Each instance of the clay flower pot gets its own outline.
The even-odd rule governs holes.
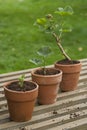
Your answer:
[[[81,69],[81,65],[82,66],[80,62],[78,61],[73,61],[73,64],[62,64],[58,62],[55,63],[55,68],[61,69],[63,73],[62,81],[60,85],[61,92],[62,91],[71,91],[76,89],[77,87],[78,82]]]
[[[39,72],[43,69],[37,69],[33,70],[31,74],[32,76],[32,80],[38,84],[39,86],[38,101],[39,104],[51,104],[56,102],[56,100],[57,96],[60,83],[62,79],[62,71],[60,70],[58,70],[54,68],[46,68],[46,71],[50,72],[50,74],[42,75],[43,74],[38,74],[38,70]]]
[[[11,90],[8,88],[10,84],[11,85],[13,83],[15,82],[13,82],[6,84],[4,88],[5,96],[7,100],[9,113],[10,115],[10,119],[17,122],[27,121],[31,119],[34,106],[36,99],[38,95],[38,85],[35,83],[31,81],[30,82],[29,80],[29,84],[34,86],[34,88],[32,90],[28,91],[23,91],[25,92],[21,91],[15,91]],[[14,81],[17,82],[19,81]],[[24,81],[27,82],[28,82],[28,81]]]

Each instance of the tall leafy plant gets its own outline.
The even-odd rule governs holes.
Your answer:
[[[62,43],[62,37],[63,33],[71,32],[72,31],[71,26],[70,27],[68,23],[67,25],[67,17],[71,16],[73,14],[73,10],[70,6],[66,6],[65,8],[60,7],[52,14],[47,14],[45,17],[39,18],[36,20],[35,25],[37,25],[43,32],[48,33],[49,33],[55,38],[57,45],[59,48],[61,52],[65,58],[65,59],[70,60],[72,59],[66,54],[66,53],[61,43]]]

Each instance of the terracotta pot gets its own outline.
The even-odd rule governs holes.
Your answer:
[[[6,99],[7,99],[9,113],[10,115],[10,119],[17,122],[27,121],[31,119],[34,106],[36,99],[38,95],[38,85],[35,83],[30,81],[28,82],[32,82],[31,83],[36,85],[35,88],[29,91],[24,91],[26,92],[20,91],[22,92],[18,91],[15,91],[8,89],[8,85],[12,83],[12,82],[5,85],[4,90]]]
[[[37,69],[33,71],[32,71],[31,75],[32,73],[32,80],[38,84],[39,86],[38,102],[40,104],[51,104],[56,102],[57,95],[58,93],[59,85],[62,79],[62,71],[60,70],[58,70],[54,68],[49,68],[49,71],[51,69],[53,71],[59,72],[57,74],[53,75],[42,75],[36,74],[36,71],[40,69]]]
[[[63,91],[71,91],[76,89],[77,87],[78,82],[81,69],[81,64],[78,60],[76,64],[74,64],[66,65],[58,63],[57,61],[55,64],[55,68],[61,69],[63,71],[63,75],[61,84],[60,85],[60,89]]]

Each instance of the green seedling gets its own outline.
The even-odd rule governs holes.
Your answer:
[[[37,58],[30,59],[30,62],[35,63],[33,64],[38,65],[42,64],[43,66],[43,71],[45,76],[46,74],[46,68],[45,70],[46,66],[46,56],[47,58],[50,54],[51,55],[52,52],[50,47],[46,46],[45,47],[41,47],[37,52],[38,55],[42,57],[42,59],[35,59]]]
[[[40,29],[42,31],[46,33],[49,33],[55,38],[57,45],[59,48],[61,52],[65,58],[65,59],[70,60],[72,59],[66,54],[66,53],[61,43],[62,41],[63,32],[64,33],[71,32],[72,30],[71,26],[68,24],[67,17],[71,16],[73,14],[73,10],[70,6],[66,6],[65,8],[60,7],[54,12],[52,13],[54,14],[47,14],[46,16],[42,18],[38,18],[35,23],[35,25],[37,25]]]
[[[20,77],[19,77],[18,81],[19,79],[19,84],[21,88],[23,88],[25,75],[23,75]]]

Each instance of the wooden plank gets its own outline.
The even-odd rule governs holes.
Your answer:
[[[6,102],[8,101],[4,100],[0,102],[0,109],[3,105],[4,106],[8,103]]]
[[[80,59],[81,62],[87,62],[87,58],[83,58],[85,59]]]
[[[76,126],[76,125],[73,124],[82,125],[87,123],[87,108],[86,110],[76,111],[78,112],[73,112],[66,114],[68,113],[64,113],[60,114],[58,110],[58,114],[54,115],[51,111],[50,115],[49,115],[48,115],[48,119],[47,116],[45,119],[44,115],[46,115],[46,113],[45,114],[36,116],[36,117],[34,116],[30,122],[21,123],[11,122],[12,123],[8,122],[0,125],[1,129],[0,130],[5,129],[9,129],[11,126],[12,128],[19,127],[21,124],[21,126],[25,124],[25,126],[26,124],[28,128],[34,130],[41,130],[39,129],[43,130],[46,129],[44,130],[48,130],[49,127],[55,127],[55,125],[57,129],[56,130],[63,128],[72,128]],[[82,122],[82,123],[80,122],[79,124],[80,119]],[[83,117],[86,115],[86,116],[84,119]],[[28,123],[30,124],[28,127]],[[63,111],[61,110],[60,110],[61,112]],[[50,114],[48,112],[47,114]],[[36,118],[36,123],[35,121]],[[69,127],[70,126],[72,127]],[[50,116],[50,118],[49,117]]]
[[[54,128],[46,129],[49,130],[71,130],[69,129],[74,128],[74,130],[76,129],[77,130],[77,128],[75,128],[84,124],[84,126],[87,122],[87,117],[85,118],[74,121],[64,124],[63,124],[59,126],[57,126]],[[32,130],[33,130],[33,129],[32,128]],[[83,130],[83,129],[82,128],[82,130]],[[86,130],[87,130],[87,129],[86,128]]]
[[[31,68],[33,69],[29,69],[17,71],[8,73],[0,74],[0,78],[11,76],[20,75],[24,73],[26,74],[29,73],[34,69],[37,69],[35,68]],[[81,59],[80,61],[82,62],[82,66],[86,66],[87,64],[87,59]],[[49,65],[46,67],[53,67],[53,65]]]
[[[86,88],[80,89],[75,90],[75,91],[63,93],[58,94],[57,101],[58,99],[58,104],[56,102],[55,106],[56,108],[56,105],[60,105],[67,101],[68,102],[73,101],[77,101],[79,98],[79,101],[81,97],[83,97],[83,100],[87,95],[87,86]],[[36,109],[41,110],[45,108],[46,110],[46,106],[48,108],[50,106],[51,107],[55,105],[53,104],[51,105],[49,105],[45,106],[45,104],[43,107],[43,105],[35,108],[35,112],[36,111],[38,110]],[[4,101],[0,102],[0,107],[3,106],[5,106],[7,102],[5,101],[7,100],[2,100]],[[72,98],[73,96],[73,100]],[[84,96],[82,96],[82,95],[83,95]],[[62,100],[62,101],[61,102],[61,100]]]
[[[49,105],[36,105],[34,109],[33,115],[31,120],[26,122],[21,122],[21,123],[10,121],[9,116],[7,105],[7,101],[5,99],[3,91],[3,87],[6,82],[11,81],[15,79],[16,80],[20,75],[25,74],[26,78],[24,79],[29,80],[31,80],[31,74],[32,69],[23,70],[21,71],[13,72],[6,74],[1,74],[0,77],[0,130],[25,130],[21,128],[26,128],[26,130],[76,130],[87,130],[86,128],[87,124],[87,59],[84,59],[80,60],[82,63],[82,69],[80,75],[78,86],[78,88],[74,91],[67,92],[63,93],[59,92],[58,94],[56,103]],[[51,66],[53,66],[52,64]]]
[[[82,74],[79,79],[79,82],[83,82],[84,80],[84,85],[87,81],[86,80],[86,75],[87,75],[85,71],[82,71]],[[1,87],[4,86],[5,82],[7,82],[7,80],[5,79],[1,81],[4,83],[0,83]],[[11,77],[13,78],[10,77],[8,78],[6,78],[10,81],[14,79],[16,80],[16,78],[17,78],[19,77],[14,78],[16,77]],[[26,77],[26,80],[31,80],[31,79]],[[1,91],[3,91],[2,87],[0,90]],[[29,74],[29,76],[30,76],[30,75]]]
[[[0,79],[0,87],[2,87],[5,83],[13,80],[17,80],[20,76],[21,75],[14,75],[16,76],[7,77]],[[80,75],[81,75],[79,79],[79,81],[87,79],[86,78],[87,72],[87,68],[86,71],[82,71]],[[27,80],[31,80],[31,74],[29,73],[30,74],[25,74],[25,79]]]
[[[74,129],[79,130],[87,130],[87,123],[85,124],[80,125],[75,128],[71,128],[70,130],[76,130]]]
[[[28,125],[29,123],[29,128],[32,128],[32,130],[38,128],[39,130],[39,128],[43,129],[40,127],[44,127],[42,128],[47,127],[48,129],[48,125],[52,125],[53,122],[53,124],[57,123],[53,121],[52,123],[52,121],[50,118],[54,119],[53,120],[57,120],[57,122],[64,119],[64,116],[65,118],[66,116],[65,121],[68,120],[69,120],[70,114],[70,113],[74,113],[74,112],[78,111],[80,112],[80,116],[86,115],[87,113],[87,102],[86,104],[87,98],[87,94],[85,91],[83,95],[83,93],[79,95],[76,96],[76,95],[72,98],[69,94],[69,98],[66,94],[66,98],[61,99],[61,97],[59,98],[55,104],[47,105],[36,106],[35,110],[34,111],[34,116],[33,116],[31,121],[23,123],[7,122],[4,123],[6,124],[2,123],[4,124],[0,124],[1,130],[6,128],[7,129],[8,127],[8,130],[11,126],[12,128],[19,127],[21,124],[21,126],[24,125]],[[59,117],[55,118],[56,116],[56,115],[51,113],[55,110],[57,111],[57,115]],[[37,122],[41,122],[42,119],[42,124],[44,125],[41,125],[41,123],[37,123]],[[77,108],[80,107],[79,109]],[[3,120],[3,115],[2,118]],[[78,113],[77,114],[78,116]],[[6,120],[6,117],[5,118]]]
[[[16,80],[22,75],[13,75],[15,76],[5,77],[1,79],[0,80],[1,83],[10,81],[15,80]],[[27,74],[25,74],[25,78],[27,78],[31,77],[31,74],[29,73]]]
[[[35,68],[31,69],[29,69],[18,71],[8,73],[2,74],[0,74],[0,78],[12,76],[16,76],[17,75],[18,76],[19,74],[19,76],[23,74],[26,74],[31,73],[32,70],[37,69]],[[87,65],[87,62],[85,60],[81,60],[83,61],[82,63],[82,67],[84,70]],[[49,65],[46,67],[53,67],[53,65]]]
[[[25,79],[30,80],[31,78],[31,74],[30,74],[32,70],[33,69],[29,69],[27,70],[20,71],[16,72],[12,72],[7,74],[1,74],[0,77],[0,86],[2,87],[5,83],[6,82],[13,81],[11,80],[16,80],[23,74],[25,74]],[[81,75],[86,75],[87,73],[87,65],[86,63],[84,67],[84,63],[82,67]],[[52,66],[52,65],[51,64],[51,66]]]

